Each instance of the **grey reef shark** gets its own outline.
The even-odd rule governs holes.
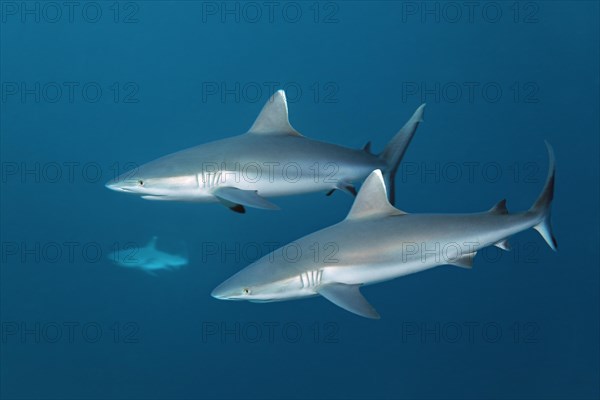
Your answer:
[[[151,275],[156,276],[156,271],[167,270],[173,270],[178,269],[188,264],[188,258],[182,255],[172,254],[158,249],[156,245],[158,239],[155,235],[146,245],[142,247],[132,246],[109,253],[107,257],[115,264],[122,267],[141,270]]]
[[[243,134],[203,144],[164,156],[125,173],[108,182],[105,186],[115,191],[139,195],[144,199],[170,201],[217,202],[239,213],[245,213],[245,207],[264,209],[278,209],[266,198],[323,191],[329,195],[336,189],[356,195],[353,182],[362,182],[374,169],[380,169],[386,177],[390,194],[390,201],[394,204],[394,176],[401,160],[423,116],[424,104],[419,107],[405,125],[391,140],[381,154],[373,154],[369,143],[362,149],[353,149],[311,139],[300,134],[289,122],[287,101],[283,90],[279,90],[271,96],[250,129]]]
[[[360,293],[361,286],[382,282],[443,265],[471,268],[476,252],[488,246],[496,246],[504,250],[511,249],[506,238],[530,228],[537,230],[552,249],[556,250],[557,245],[551,229],[550,214],[555,182],[555,162],[552,148],[546,142],[549,155],[549,173],[543,190],[529,211],[509,213],[504,199],[487,211],[473,214],[410,214],[393,207],[388,200],[382,172],[378,170],[372,172],[362,186],[347,217],[341,222],[308,235],[293,242],[294,251],[286,251],[286,246],[266,255],[225,281],[211,293],[216,299],[264,302],[297,299],[320,295],[342,308],[363,317],[378,319],[379,315]],[[321,254],[315,251],[315,246],[322,248]],[[325,246],[334,246],[325,252]]]

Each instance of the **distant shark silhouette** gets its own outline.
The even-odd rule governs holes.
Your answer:
[[[234,275],[215,289],[211,294],[216,298],[226,300],[245,300],[257,302],[288,300],[320,295],[340,307],[360,316],[377,319],[379,315],[360,293],[360,286],[381,282],[446,264],[470,269],[477,250],[494,245],[509,251],[508,237],[530,228],[537,230],[552,249],[556,250],[557,244],[551,230],[550,217],[555,178],[554,155],[552,148],[547,144],[549,156],[549,173],[544,187],[537,200],[529,210],[509,215],[504,199],[487,212],[468,214],[409,214],[392,206],[388,201],[381,171],[375,170],[365,181],[346,219],[339,223],[308,235],[293,242],[298,257],[290,257],[287,251],[275,250]],[[323,251],[319,258],[315,252],[315,245],[334,244],[333,251]]]
[[[156,271],[177,269],[188,264],[188,259],[185,257],[164,252],[156,248],[157,237],[155,235],[145,247],[132,247],[119,250],[109,254],[108,258],[116,264],[123,267],[138,269],[142,270],[152,275],[156,275]]]
[[[237,213],[245,213],[245,207],[265,209],[279,209],[276,205],[264,198],[322,191],[330,195],[335,189],[356,195],[353,183],[364,180],[374,169],[381,169],[388,182],[390,202],[394,204],[394,177],[400,162],[423,116],[424,105],[420,106],[406,124],[391,140],[381,154],[373,154],[369,143],[362,149],[353,149],[307,138],[294,129],[289,123],[287,101],[283,90],[278,90],[268,101],[247,133],[207,143],[170,154],[145,164],[106,183],[107,188],[121,192],[140,195],[144,199],[170,201],[219,202]]]

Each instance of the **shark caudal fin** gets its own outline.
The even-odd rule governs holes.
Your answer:
[[[549,170],[547,179],[544,188],[536,201],[529,211],[529,212],[539,216],[542,220],[532,228],[536,229],[551,248],[555,251],[557,250],[557,242],[552,232],[551,223],[551,204],[554,196],[555,176],[555,160],[553,148],[548,142],[545,142],[548,151],[549,159]]]
[[[425,104],[422,104],[414,113],[409,120],[391,140],[379,156],[382,159],[387,163],[387,168],[385,173],[385,177],[387,182],[389,200],[393,205],[395,202],[395,176],[400,163],[418,127],[419,123],[423,121],[423,116]]]

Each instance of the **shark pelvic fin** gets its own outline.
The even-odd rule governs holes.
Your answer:
[[[508,243],[508,239],[504,239],[500,241],[493,245],[505,251],[511,251],[511,247],[509,241]]]
[[[321,286],[317,291],[318,293],[336,305],[350,312],[366,318],[379,319],[380,317],[376,310],[373,307],[363,296],[360,292],[359,285],[350,285],[339,283],[334,283]]]
[[[228,207],[234,211],[238,212],[242,212],[243,209],[238,211],[239,205],[262,209],[273,209],[271,210],[279,209],[279,207],[257,194],[257,191],[251,190],[243,190],[232,187],[221,187],[213,191],[213,195]]]
[[[450,264],[459,267],[467,269],[471,269],[473,265],[473,261],[476,254],[476,252],[474,252],[470,253],[464,254],[457,258],[451,261]]]
[[[248,132],[249,134],[266,135],[282,135],[303,136],[293,128],[289,122],[287,101],[284,90],[279,90],[274,93],[264,106],[254,123]]]
[[[367,178],[360,189],[349,213],[346,219],[355,219],[372,218],[389,215],[402,215],[406,213],[393,207],[388,200],[386,189],[382,174],[380,170],[374,170]]]
[[[358,196],[357,195],[357,192],[353,184],[345,182],[339,182],[337,183],[335,188],[330,190],[326,194],[326,196],[331,196],[335,191],[336,190],[340,190],[354,197]]]
[[[500,201],[489,210],[488,213],[493,214],[504,215],[509,213],[506,206],[506,199],[503,199]]]

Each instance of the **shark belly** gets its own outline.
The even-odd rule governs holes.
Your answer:
[[[441,265],[433,261],[423,262],[419,260],[412,260],[408,262],[394,262],[378,265],[369,264],[338,267],[327,267],[323,268],[323,273],[322,284],[333,283],[341,283],[349,285],[368,285],[383,282],[436,267]]]

